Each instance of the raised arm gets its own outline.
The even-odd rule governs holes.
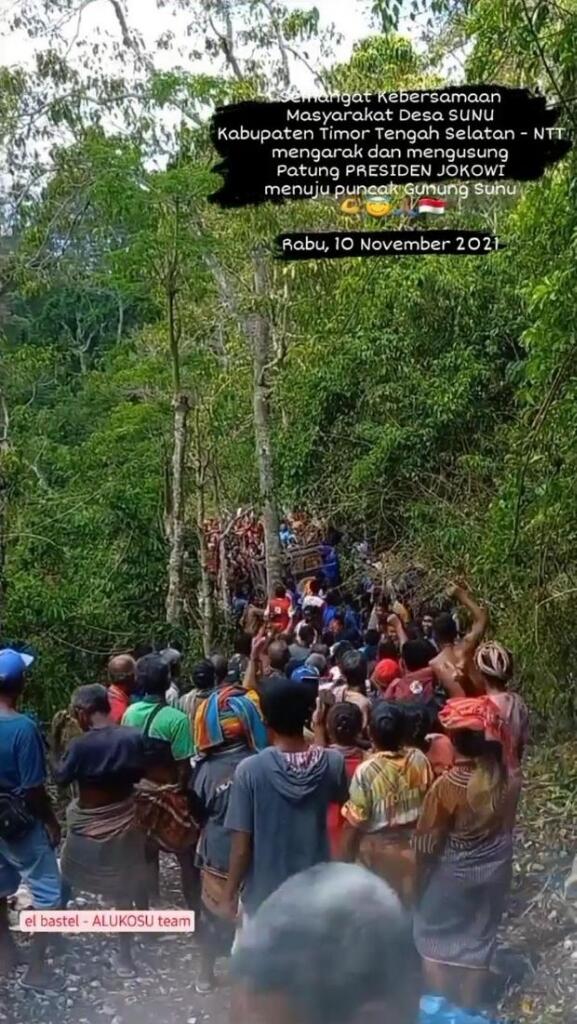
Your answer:
[[[408,638],[404,625],[400,617],[395,613],[388,616],[387,621],[387,625],[393,625],[396,632],[399,645],[399,649],[402,653],[402,649]]]
[[[263,626],[253,641],[249,660],[243,680],[243,688],[247,690],[258,690],[258,684],[262,669],[261,660],[268,641],[265,631],[265,627]]]
[[[327,747],[329,743],[326,727],[326,720],[329,708],[334,704],[334,694],[329,690],[321,690],[317,698],[316,708],[312,720],[314,739],[314,745],[322,747]]]
[[[473,599],[469,591],[459,584],[451,584],[447,592],[449,597],[455,598],[458,602],[470,612],[472,617],[472,625],[461,642],[466,647],[473,650],[478,644],[486,631],[489,619],[487,608],[478,605]]]

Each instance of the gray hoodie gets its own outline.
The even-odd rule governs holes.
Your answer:
[[[260,753],[244,760],[236,769],[225,824],[229,830],[250,833],[252,840],[252,859],[242,892],[243,909],[250,915],[256,912],[261,903],[290,876],[316,864],[330,859],[327,829],[327,809],[332,802],[344,803],[348,796],[348,785],[343,756],[338,751],[313,748],[301,755],[288,755],[270,746]]]

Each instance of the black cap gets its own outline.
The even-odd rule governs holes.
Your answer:
[[[214,667],[211,661],[207,660],[196,663],[192,670],[192,679],[193,685],[196,689],[203,690],[209,689],[215,687],[215,674]]]

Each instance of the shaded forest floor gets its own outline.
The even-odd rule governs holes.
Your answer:
[[[502,1012],[518,1024],[572,1024],[577,1021],[577,904],[568,904],[563,897],[563,887],[577,849],[577,745],[571,743],[534,753],[527,764],[527,776],[516,841],[515,879],[508,913],[503,930],[503,943],[526,954],[533,961],[533,972],[528,974],[521,984],[510,987],[501,1007]]]
[[[528,766],[526,791],[519,822],[514,886],[508,916],[503,929],[503,944],[529,957],[534,967],[520,984],[511,984],[499,1010],[502,1016],[518,1024],[569,1024],[577,1020],[577,913],[563,899],[563,885],[577,847],[577,745],[569,744],[551,751],[533,755]],[[199,955],[194,940],[184,936],[154,936],[137,940],[135,954],[140,976],[132,980],[117,979],[112,968],[116,943],[105,936],[73,936],[66,940],[67,952],[54,963],[67,974],[67,989],[57,997],[45,998],[19,990],[14,978],[0,984],[0,1024],[97,1024],[228,1024],[229,992],[225,984],[211,996],[201,998],[194,990]],[[180,905],[177,870],[171,858],[163,859],[163,904]]]

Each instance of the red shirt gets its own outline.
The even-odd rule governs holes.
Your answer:
[[[284,632],[288,630],[290,623],[290,619],[291,601],[287,596],[279,598],[275,597],[269,600],[267,611],[269,620],[278,632]]]
[[[435,678],[432,670],[428,667],[405,675],[397,679],[389,685],[384,694],[384,699],[392,701],[406,701],[417,700],[426,702],[434,696],[435,688]]]
[[[130,697],[121,689],[113,684],[108,687],[107,693],[110,705],[110,716],[113,722],[117,724],[121,724],[122,718],[130,703]]]
[[[328,806],[327,817],[327,828],[332,860],[339,860],[341,856],[342,833],[345,821],[341,813],[341,808],[339,804],[333,803]],[[333,749],[339,750],[344,754],[345,768],[348,780],[352,779],[357,767],[362,763],[364,755],[362,750],[355,748],[348,748],[345,752],[342,747],[333,746]]]

